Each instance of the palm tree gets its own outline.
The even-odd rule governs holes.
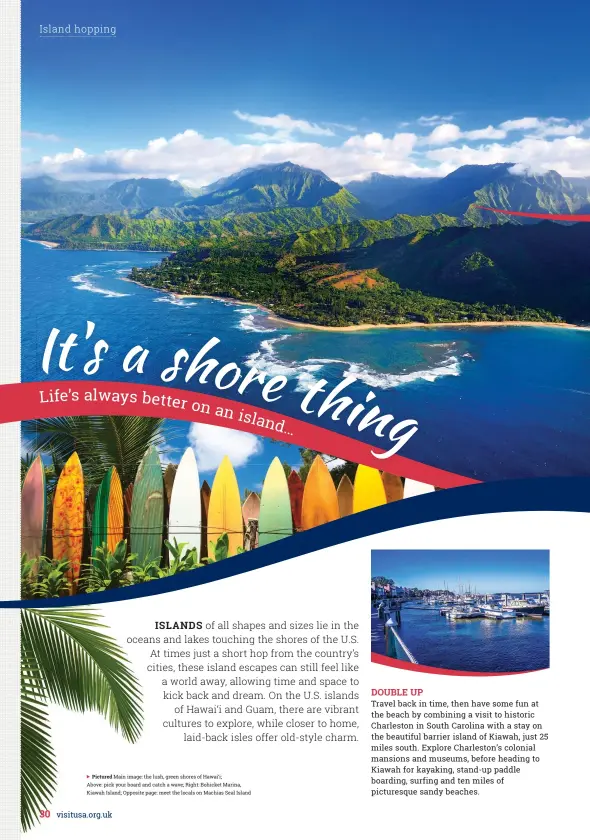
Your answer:
[[[164,420],[157,418],[102,415],[84,417],[80,416],[52,418],[30,421],[24,424],[24,431],[33,438],[34,453],[50,453],[56,462],[64,464],[73,452],[77,451],[83,467],[86,486],[98,486],[110,466],[116,467],[124,488],[134,481],[138,465],[149,446],[163,443],[161,431]]]
[[[101,632],[100,616],[92,611],[69,609],[26,609],[21,611],[21,823],[23,831],[30,829],[38,819],[40,810],[46,809],[56,788],[57,768],[51,742],[47,703],[54,702],[76,712],[99,711],[128,742],[135,742],[142,732],[142,698],[139,683],[129,667],[126,655],[114,640]]]

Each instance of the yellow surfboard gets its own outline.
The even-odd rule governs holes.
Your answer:
[[[107,520],[107,544],[109,551],[114,552],[117,545],[123,539],[124,533],[124,510],[122,486],[117,469],[113,467],[111,478]]]
[[[84,535],[84,484],[82,467],[78,455],[74,452],[64,466],[56,487],[53,506],[52,525],[53,555],[56,560],[69,560],[70,568],[68,575],[72,592],[76,591],[77,583],[79,579]]]
[[[359,464],[355,476],[353,498],[353,512],[356,513],[381,505],[386,504],[387,500],[383,483],[380,472],[375,468]]]
[[[208,510],[207,533],[208,542],[216,544],[219,537],[224,533],[228,533],[229,545],[228,556],[236,555],[239,547],[243,547],[243,522],[239,486],[231,462],[225,455],[217,470],[211,490]]]
[[[382,479],[385,491],[387,502],[394,502],[403,499],[404,491],[403,483],[400,477],[389,473],[383,472],[382,475]]]
[[[339,507],[339,513],[341,518],[349,515],[353,513],[353,485],[350,479],[347,475],[343,475],[339,483],[337,491],[337,495]]]
[[[302,529],[306,530],[340,518],[337,493],[332,477],[322,458],[318,455],[315,459],[308,474],[304,490],[302,508]]]

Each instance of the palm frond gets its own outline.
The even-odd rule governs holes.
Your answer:
[[[47,808],[53,796],[56,786],[57,770],[54,753],[51,743],[46,703],[33,697],[21,698],[21,825],[24,832],[30,829],[39,819],[39,812]]]
[[[36,453],[50,453],[56,462],[64,463],[74,451],[78,451],[84,472],[86,486],[98,485],[111,465],[116,467],[124,487],[134,480],[138,465],[149,446],[163,444],[162,431],[163,419],[156,418],[101,415],[85,417],[76,416],[35,420],[24,424],[24,433],[33,438],[32,444]]]
[[[142,698],[139,683],[129,667],[126,655],[114,640],[100,632],[100,617],[95,613],[70,609],[28,609],[21,612],[21,655],[23,671],[23,693],[26,699],[35,696],[58,703],[69,709],[83,712],[98,711],[130,742],[136,741],[142,731]]]

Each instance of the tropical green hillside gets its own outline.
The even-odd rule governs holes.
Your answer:
[[[463,321],[558,320],[556,316],[541,308],[474,301],[459,301],[403,287],[402,283],[390,279],[374,267],[353,268],[353,264],[366,249],[359,248],[332,254],[297,256],[291,249],[292,242],[266,239],[208,248],[193,246],[181,250],[153,268],[133,269],[130,279],[171,293],[217,295],[263,304],[282,317],[319,325],[342,326],[366,323],[400,324]],[[417,233],[389,243],[401,243],[408,250],[434,234]]]
[[[368,267],[375,268],[390,279],[405,287],[448,298],[473,303],[479,300],[491,305],[505,304],[547,309],[569,321],[577,322],[590,320],[590,225],[582,223],[566,226],[547,221],[540,224],[520,226],[512,225],[481,227],[447,227],[418,238],[377,242],[369,248],[347,255],[347,261],[353,269]]]
[[[321,206],[309,208],[288,208],[262,213],[250,213],[211,220],[193,222],[175,221],[168,219],[140,219],[117,215],[84,216],[80,215],[61,217],[26,228],[25,235],[29,238],[56,242],[67,249],[121,249],[171,251],[193,244],[203,246],[212,245],[219,241],[238,242],[248,237],[254,238],[295,236],[293,248],[297,253],[317,253],[354,246],[371,244],[379,239],[403,235],[420,230],[432,230],[442,226],[460,224],[459,220],[439,214],[425,217],[398,216],[389,220],[351,220],[354,216],[345,196],[340,193],[323,200]]]

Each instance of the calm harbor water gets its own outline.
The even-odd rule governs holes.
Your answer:
[[[301,417],[300,403],[307,388],[321,377],[336,385],[345,374],[357,379],[347,392],[362,401],[371,388],[382,411],[401,419],[416,418],[420,429],[399,454],[483,481],[519,477],[590,474],[590,331],[543,328],[452,328],[381,330],[353,333],[335,333],[289,328],[272,321],[257,307],[206,299],[175,299],[164,293],[126,282],[130,267],[152,265],[163,255],[137,252],[61,251],[23,240],[22,253],[22,379],[44,380],[41,359],[51,327],[84,335],[87,319],[96,322],[96,337],[104,337],[112,347],[100,371],[100,379],[132,380],[120,370],[123,353],[138,342],[152,351],[144,375],[135,380],[158,385],[160,371],[171,364],[174,351],[181,347],[195,353],[214,335],[222,341],[215,349],[215,358],[287,375],[290,383],[272,408],[287,415]],[[374,431],[356,432],[343,423],[309,414],[306,419],[374,444]],[[80,378],[80,364],[71,374],[51,369],[49,379]],[[262,404],[253,393],[249,400],[253,404]]]
[[[549,615],[538,618],[527,617],[501,620],[482,618],[452,621],[440,615],[440,608],[418,608],[405,604],[401,612],[402,621],[399,635],[420,664],[457,670],[489,672],[510,672],[541,669],[549,667]]]

